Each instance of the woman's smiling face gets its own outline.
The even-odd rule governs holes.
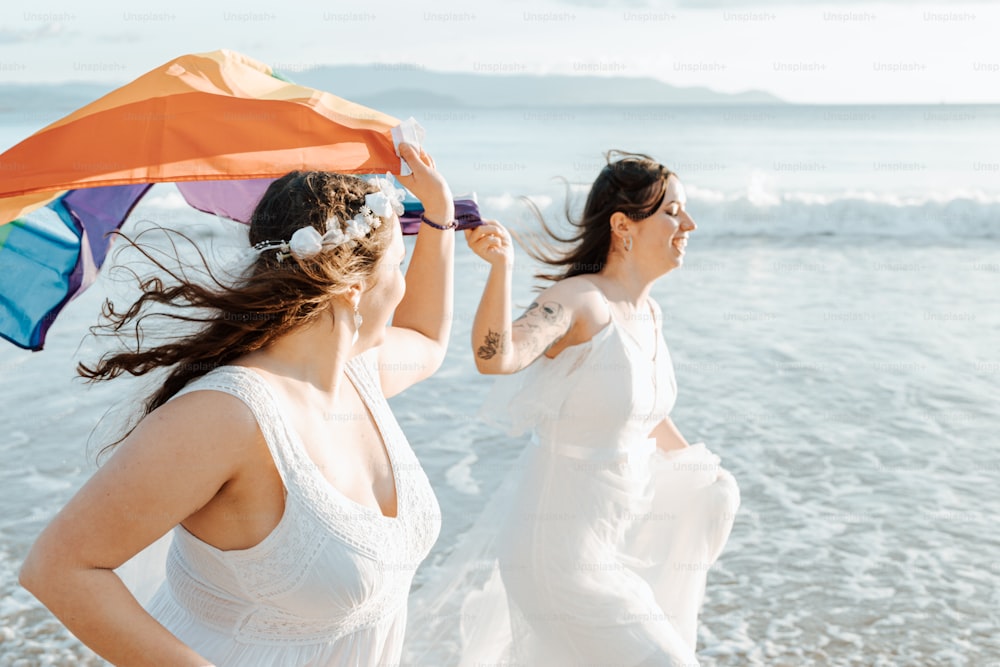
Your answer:
[[[666,273],[682,265],[688,236],[697,226],[685,208],[687,200],[683,186],[676,175],[671,175],[666,182],[666,189],[662,204],[652,215],[637,221],[632,227],[634,242],[633,253],[640,262],[656,269],[659,274]]]

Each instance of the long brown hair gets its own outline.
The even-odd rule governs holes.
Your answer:
[[[308,259],[282,258],[276,250],[259,253],[245,274],[233,280],[212,269],[202,252],[195,247],[207,281],[192,280],[178,257],[163,262],[141,239],[144,230],[133,239],[121,234],[129,247],[138,250],[155,268],[158,274],[142,279],[132,270],[143,293],[128,309],[120,313],[109,298],[101,309],[106,322],[91,328],[93,334],[130,340],[129,349],[105,354],[95,365],[78,364],[77,372],[89,382],[109,380],[126,373],[138,377],[159,369],[169,369],[164,382],[144,402],[139,420],[161,406],[193,379],[244,354],[258,350],[298,327],[312,323],[328,311],[332,299],[345,293],[350,285],[364,281],[370,287],[379,261],[393,237],[390,225],[384,224],[363,238],[324,251]],[[331,215],[349,221],[365,204],[365,195],[378,190],[376,186],[356,177],[320,171],[293,172],[272,182],[253,212],[249,229],[250,246],[264,241],[289,240],[294,231],[309,224],[322,234]],[[175,338],[143,350],[143,322],[150,317],[165,318],[182,326],[198,325],[195,333]],[[180,232],[156,228],[167,233],[175,250],[174,237],[195,245],[191,239]],[[104,448],[102,453],[124,440],[134,428],[134,423],[119,439]]]
[[[581,216],[576,220],[572,214],[568,189],[565,216],[574,229],[567,237],[556,233],[546,221],[537,206],[529,198],[524,200],[540,223],[547,238],[527,237],[523,234],[516,235],[520,244],[532,259],[560,269],[554,272],[539,272],[536,277],[543,280],[556,281],[582,274],[598,273],[605,266],[611,247],[610,217],[614,212],[621,212],[633,220],[641,220],[653,214],[663,202],[666,191],[666,181],[674,173],[648,155],[611,149],[605,155],[606,165],[598,175],[590,190]]]

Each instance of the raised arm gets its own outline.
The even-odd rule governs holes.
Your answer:
[[[572,311],[566,304],[568,291],[559,283],[542,292],[521,317],[512,322],[512,295],[513,249],[509,233],[498,222],[490,220],[482,226],[466,232],[467,241],[475,253],[490,263],[491,267],[481,302],[477,310],[472,330],[472,343],[477,370],[485,374],[510,374],[525,368],[568,332],[572,324]]]
[[[434,373],[442,363],[447,349],[452,321],[454,282],[454,231],[438,229],[423,223],[418,233],[406,275],[407,291],[395,312],[384,342],[379,348],[379,370],[382,387],[386,396],[394,395]],[[432,159],[425,153],[418,154],[409,144],[401,144],[400,153],[414,173],[399,179],[423,204],[426,218],[442,226],[454,220],[454,203],[448,184],[435,167]]]
[[[261,436],[251,413],[238,399],[216,392],[193,392],[169,402],[147,417],[41,533],[28,555],[20,573],[20,582],[54,613],[76,637],[112,664],[133,666],[156,665],[204,666],[210,663],[170,633],[142,608],[113,570],[210,501],[235,473],[242,448]]]

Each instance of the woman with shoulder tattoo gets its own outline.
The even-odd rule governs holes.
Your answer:
[[[509,232],[495,220],[466,232],[468,245],[492,266],[473,326],[473,349],[478,370],[487,374],[519,374],[523,376],[507,402],[488,405],[487,410],[506,411],[514,432],[532,430],[534,443],[523,456],[515,492],[496,539],[497,568],[505,599],[505,624],[485,613],[464,620],[471,638],[487,623],[504,627],[507,638],[466,642],[462,664],[487,658],[512,660],[518,664],[562,666],[593,664],[636,666],[696,665],[696,625],[708,570],[726,544],[740,500],[736,482],[703,443],[689,444],[669,416],[677,391],[670,355],[662,334],[662,314],[649,292],[657,279],[682,266],[688,239],[697,226],[687,211],[684,189],[676,175],[646,155],[612,152],[592,187],[573,235],[561,239],[542,221],[545,231],[568,248],[561,252],[536,246],[531,254],[557,270],[538,276],[552,282],[517,320],[511,320],[513,249]],[[484,653],[485,645],[503,646],[502,655]]]

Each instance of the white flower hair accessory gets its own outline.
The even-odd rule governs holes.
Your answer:
[[[384,177],[376,176],[368,177],[364,179],[380,188],[380,192],[366,195],[366,204],[380,217],[387,218],[394,214],[401,217],[404,212],[403,200],[406,193],[405,189],[394,187],[391,174],[387,172]]]
[[[264,241],[254,245],[252,251],[258,254],[270,250],[277,250],[276,258],[280,263],[290,256],[300,259],[307,259],[316,255],[326,247],[335,247],[353,240],[341,228],[340,219],[336,216],[332,216],[326,222],[326,232],[322,235],[310,224],[295,231],[288,242],[282,241]]]
[[[280,263],[290,255],[298,260],[308,259],[317,255],[325,248],[332,248],[347,244],[354,245],[357,240],[365,237],[394,215],[399,216],[404,212],[402,201],[406,191],[392,186],[391,175],[387,173],[385,178],[376,176],[365,180],[378,186],[380,192],[365,194],[365,203],[354,217],[342,224],[338,216],[333,216],[326,221],[326,233],[321,235],[313,226],[307,225],[295,231],[289,241],[264,241],[254,245],[250,252],[257,254],[270,250],[277,250],[276,257]]]
[[[373,214],[381,218],[388,218],[392,216],[394,212],[392,205],[392,201],[382,192],[366,194],[365,201],[366,207],[370,209]]]

